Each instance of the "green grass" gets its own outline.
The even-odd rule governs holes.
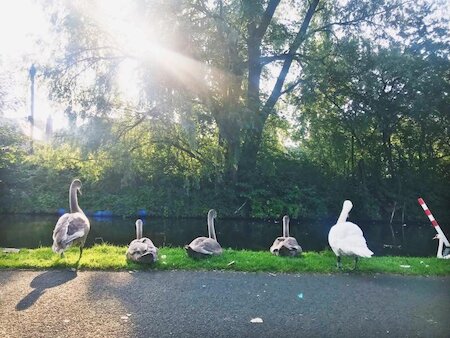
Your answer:
[[[159,261],[151,267],[128,262],[125,257],[126,247],[103,244],[84,249],[82,260],[81,258],[78,268],[88,270],[218,270],[284,273],[300,273],[304,272],[325,273],[336,273],[336,259],[332,251],[314,252],[304,252],[301,257],[289,258],[274,256],[269,251],[251,251],[226,249],[222,255],[201,260],[195,260],[187,257],[184,249],[165,247],[159,249]],[[388,273],[408,275],[450,275],[450,261],[433,258],[384,256],[386,257],[373,257],[369,259],[361,259],[357,269],[359,273]],[[67,251],[64,258],[52,252],[49,246],[35,249],[21,249],[19,253],[6,253],[0,252],[0,269],[38,269],[75,268],[78,258],[78,248],[72,248]],[[353,258],[343,258],[344,271],[349,271],[353,266]]]

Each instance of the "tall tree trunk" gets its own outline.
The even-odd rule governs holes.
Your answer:
[[[310,4],[300,28],[294,40],[290,46],[289,51],[284,60],[282,68],[270,96],[264,104],[261,103],[260,92],[260,84],[262,68],[261,57],[261,49],[263,37],[278,5],[281,0],[271,0],[268,4],[258,26],[257,27],[255,14],[249,12],[247,17],[249,18],[247,27],[248,33],[247,43],[248,51],[248,77],[247,112],[248,117],[245,121],[246,125],[244,132],[243,142],[239,160],[237,177],[240,184],[240,193],[243,198],[251,191],[254,180],[253,179],[257,161],[257,155],[261,145],[264,126],[268,117],[273,111],[275,105],[280,97],[283,93],[283,86],[297,50],[306,38],[306,33],[319,2],[319,0],[313,0]],[[251,209],[251,204],[247,203],[246,210],[244,210],[245,215],[249,216]],[[246,1],[246,8],[252,10],[249,1]]]

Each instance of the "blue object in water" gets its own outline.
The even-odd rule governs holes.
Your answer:
[[[113,215],[112,211],[108,210],[97,210],[99,211],[95,211],[93,214],[94,217],[112,217]]]
[[[146,217],[148,214],[147,210],[145,209],[138,209],[137,214],[140,217]]]
[[[67,211],[63,208],[59,208],[57,211],[58,214],[61,215],[65,214],[66,212]]]
[[[106,217],[111,217],[113,216],[113,212],[109,210],[105,210],[103,216]]]
[[[299,293],[298,296],[299,299],[303,299],[303,293]]]

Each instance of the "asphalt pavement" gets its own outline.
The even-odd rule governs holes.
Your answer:
[[[6,270],[0,272],[0,337],[450,337],[450,277],[413,277],[378,274],[339,273],[327,275],[317,274],[281,274],[225,272],[159,271],[137,272],[73,271],[68,270],[50,271],[30,271]]]

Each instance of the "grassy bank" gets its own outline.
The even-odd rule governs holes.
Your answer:
[[[333,253],[329,251],[319,252],[305,252],[301,257],[287,258],[274,256],[268,252],[225,249],[223,255],[202,260],[194,260],[188,257],[183,248],[174,248],[164,247],[159,250],[159,261],[151,267],[139,265],[131,262],[127,262],[125,256],[126,246],[119,247],[111,245],[101,244],[84,250],[82,258],[79,263],[79,269],[106,270],[140,270],[144,269],[165,270],[179,269],[188,270],[219,270],[242,271],[262,271],[276,273],[284,272],[297,273],[305,272],[328,273],[338,272],[335,266],[336,259]],[[389,273],[411,275],[450,275],[450,261],[433,258],[409,257],[373,257],[369,259],[362,259],[358,266],[358,271],[366,273]],[[45,247],[36,249],[21,249],[19,253],[0,253],[0,269],[16,269],[27,268],[38,269],[71,268],[76,267],[78,256],[78,248],[72,248],[66,252],[66,256],[62,258],[51,251],[51,248]],[[353,267],[353,259],[343,257],[344,271],[349,270]]]

